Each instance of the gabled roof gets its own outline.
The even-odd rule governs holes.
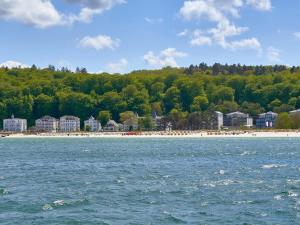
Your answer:
[[[249,115],[238,111],[235,112],[231,112],[233,113],[226,114],[226,116],[247,116]]]
[[[120,126],[113,120],[109,120],[106,125],[107,126]]]
[[[279,116],[278,115],[278,114],[270,111],[269,112],[260,114],[257,116],[262,117],[263,117],[267,115]]]
[[[291,111],[288,113],[300,113],[300,109],[298,109],[296,110]]]

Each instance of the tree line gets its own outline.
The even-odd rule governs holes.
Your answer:
[[[216,110],[227,113],[239,110],[254,117],[263,112],[272,111],[279,113],[284,113],[300,108],[300,72],[299,67],[289,67],[277,65],[273,66],[251,66],[214,64],[212,67],[202,63],[200,65],[187,68],[164,68],[160,70],[148,70],[134,71],[125,75],[104,73],[100,74],[89,74],[85,68],[78,68],[75,73],[66,68],[58,70],[51,66],[45,69],[39,69],[35,66],[26,69],[16,68],[12,69],[0,68],[0,119],[8,118],[13,113],[16,117],[27,118],[29,125],[33,125],[35,120],[45,115],[57,117],[64,115],[72,115],[77,116],[84,120],[92,115],[98,119],[101,113],[119,122],[121,113],[130,111],[144,117],[149,117],[154,113],[165,116],[173,122],[174,128],[183,129],[195,127],[193,119],[199,120],[196,115],[203,115],[208,112]]]

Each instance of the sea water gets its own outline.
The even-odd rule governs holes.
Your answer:
[[[0,224],[115,224],[247,224],[300,224],[300,138],[266,139],[253,138],[171,139],[98,139],[89,138],[9,139],[1,138],[0,143]]]

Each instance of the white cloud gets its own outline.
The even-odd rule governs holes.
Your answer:
[[[69,25],[77,21],[80,22],[90,22],[93,16],[97,14],[100,14],[105,11],[109,10],[114,6],[118,4],[122,4],[127,2],[124,0],[64,0],[70,3],[78,3],[81,7],[80,13],[77,15],[72,15],[74,14],[67,15],[60,12],[56,9],[51,0],[0,0],[0,19],[20,22],[31,25],[38,28],[45,28],[53,26],[62,25]]]
[[[271,7],[271,0],[198,0],[186,0],[180,10],[180,15],[186,20],[198,20],[205,19],[216,23],[216,27],[203,31],[195,30],[191,36],[191,45],[196,46],[217,44],[226,49],[236,50],[237,49],[254,49],[261,52],[261,45],[259,41],[256,37],[237,40],[230,40],[230,38],[238,36],[249,30],[249,28],[237,26],[230,20],[230,16],[236,18],[240,18],[240,10],[242,6],[250,5],[259,10],[269,10]]]
[[[187,56],[187,54],[183,52],[178,51],[174,48],[168,48],[160,52],[160,54],[156,55],[151,51],[144,55],[144,60],[150,65],[157,67],[164,67],[168,66],[173,67],[178,67],[178,65],[176,59],[178,58],[182,58]]]
[[[272,9],[272,5],[271,0],[246,0],[247,4],[252,6],[257,9],[263,11],[268,11]]]
[[[232,24],[228,21],[226,20],[222,22],[219,22],[216,28],[213,28],[208,31],[209,34],[211,34],[214,41],[224,48],[226,48],[228,47],[228,43],[226,39],[229,37],[236,36],[237,36],[248,30],[248,28],[246,27],[237,27],[233,24]]]
[[[212,43],[212,41],[210,37],[204,36],[198,36],[191,40],[191,42],[190,42],[192,46],[196,46],[211,45]]]
[[[128,61],[124,58],[122,59],[121,59],[117,62],[116,63],[112,63],[108,64],[107,68],[110,73],[122,73],[120,74],[124,73],[128,65]]]
[[[239,11],[245,4],[253,7],[258,10],[265,11],[269,11],[272,7],[271,0],[186,0],[183,5],[180,11],[181,16],[187,20],[200,19],[204,18],[214,22],[220,22],[228,20],[228,15],[235,17],[240,17]]]
[[[89,48],[93,48],[99,51],[100,50],[102,50],[108,48],[113,50],[119,47],[120,41],[119,39],[112,39],[111,37],[104,35],[99,35],[95,37],[85,36],[81,41],[80,39],[79,46],[82,47]]]
[[[241,49],[252,49],[256,50],[261,51],[261,43],[255,38],[251,38],[249,39],[244,39],[237,41],[233,41],[229,43],[229,47],[234,50]]]
[[[53,5],[50,0],[25,0],[27,1],[21,0],[0,0],[0,18],[7,20],[11,20],[35,26],[35,27],[42,28],[58,25],[64,24],[64,16],[57,11]]]
[[[220,10],[215,7],[214,3],[215,2],[210,0],[208,1],[200,0],[197,0],[193,1],[185,1],[183,6],[180,10],[180,14],[187,20],[200,19],[203,17],[210,20],[211,21],[221,21],[225,19],[225,18]]]
[[[183,31],[178,33],[177,36],[179,37],[183,37],[187,36],[187,35],[189,31],[186,29]]]
[[[10,69],[13,68],[28,68],[29,66],[20,62],[14,61],[7,61],[5,62],[4,62],[0,64],[0,68],[6,67]]]
[[[300,39],[300,32],[295,32],[294,35],[297,39]]]
[[[145,17],[145,21],[150,24],[155,24],[164,22],[164,19],[162,18],[153,18]]]
[[[272,62],[277,62],[281,61],[280,56],[280,50],[277,49],[273,47],[269,47],[267,50],[267,56],[269,61]]]
[[[82,6],[82,8],[79,14],[80,15],[73,15],[69,17],[70,24],[71,23],[73,23],[77,21],[80,22],[87,22],[85,23],[91,22],[92,19],[94,15],[98,15],[104,12],[105,11],[109,10],[115,6],[120,4],[124,4],[127,2],[124,0],[64,0],[70,3],[73,3],[78,4]]]

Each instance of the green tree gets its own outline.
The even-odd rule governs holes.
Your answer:
[[[170,112],[173,109],[179,109],[181,108],[180,103],[180,90],[176,87],[172,86],[174,87],[170,87],[166,92],[163,100],[166,113]]]
[[[97,118],[100,122],[102,126],[105,126],[110,119],[111,119],[111,115],[109,111],[100,111],[98,116]]]
[[[212,94],[213,102],[216,103],[221,103],[225,101],[233,101],[234,99],[234,89],[230,88],[231,87],[219,86]]]
[[[146,116],[148,117],[139,118],[138,122],[139,124],[139,128],[140,130],[144,130],[148,131],[153,130],[154,126],[154,123],[151,117],[150,116]]]
[[[261,104],[248,102],[243,102],[240,108],[240,112],[241,110],[242,112],[250,114],[252,116],[258,116],[256,115],[260,114],[264,112],[264,109],[259,105]]]
[[[46,115],[55,116],[57,116],[57,112],[55,106],[56,106],[56,102],[54,97],[48,96],[44,94],[40,94],[34,99],[33,114],[35,118],[40,118]]]
[[[173,129],[177,130],[184,129],[187,127],[188,121],[187,119],[188,113],[184,112],[181,111],[176,109],[172,109],[168,116],[173,126]]]
[[[209,105],[209,104],[208,100],[206,96],[198,96],[196,97],[195,97],[191,106],[191,107],[190,111],[192,112],[203,111],[207,110],[207,109]]]
[[[216,105],[215,110],[219,111],[225,114],[237,111],[239,109],[239,105],[235,102],[231,101],[224,101],[222,104]]]
[[[135,112],[129,111],[125,111],[127,112],[120,113],[120,120],[122,123],[126,121],[127,120],[135,118],[137,116],[133,113]]]
[[[278,129],[291,129],[292,127],[292,122],[291,118],[288,113],[280,113],[277,118],[275,124],[275,128]]]

